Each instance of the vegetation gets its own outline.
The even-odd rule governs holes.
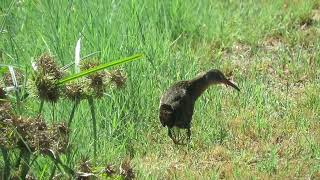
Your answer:
[[[8,71],[1,67],[0,99],[6,99],[0,103],[0,141],[1,145],[0,172],[6,177],[9,168],[11,176],[28,174],[39,179],[96,176],[100,178],[177,179],[211,179],[215,178],[238,179],[258,178],[263,179],[320,178],[320,172],[320,4],[317,0],[221,1],[174,0],[170,1],[69,1],[1,0],[0,5],[0,65],[10,65],[15,69],[17,82],[21,90],[4,93],[4,87],[16,85]],[[220,86],[211,87],[197,102],[192,126],[192,140],[188,146],[175,146],[167,135],[167,130],[161,127],[158,117],[158,110],[161,93],[175,81],[193,78],[197,73],[213,68],[220,69],[236,82],[242,92],[236,94],[231,89]],[[81,37],[81,57],[92,54],[82,62],[97,62],[84,65],[82,70],[94,67],[99,63],[108,64],[110,59],[119,59],[141,53],[145,55],[144,60],[121,65],[121,70],[100,71],[64,82],[76,72],[70,66],[66,75],[55,70],[45,73],[45,80],[37,81],[31,61],[39,62],[40,57],[52,57],[58,69],[74,62],[74,48]],[[42,96],[47,103],[40,103],[39,89],[34,89],[39,82],[48,82],[54,93],[59,88],[59,97]],[[100,78],[99,83],[106,76],[121,88],[107,88],[108,81],[85,88],[87,93],[78,93],[84,83]],[[20,138],[24,131],[30,129],[30,125],[40,127],[37,132],[30,131],[35,137]],[[11,119],[9,126],[12,133],[6,133],[3,119]],[[44,149],[38,149],[38,139],[44,136],[43,142],[47,142]],[[7,137],[17,144],[5,144],[2,137]],[[84,98],[89,103],[81,103]]]

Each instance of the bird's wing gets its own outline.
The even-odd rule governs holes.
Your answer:
[[[173,126],[176,120],[177,116],[181,115],[180,114],[181,108],[182,108],[186,105],[185,104],[188,94],[187,94],[185,89],[172,89],[172,91],[167,93],[161,98],[160,107],[160,112],[159,117],[162,125],[164,126],[168,125],[169,126]]]

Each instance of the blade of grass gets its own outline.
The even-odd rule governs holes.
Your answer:
[[[64,171],[73,177],[75,176],[75,174],[74,170],[69,167],[62,162],[59,156],[56,156],[52,154],[48,154],[48,155],[53,162],[54,162],[56,167],[60,169],[59,165],[61,165]]]
[[[4,170],[3,175],[2,173],[0,177],[3,177],[5,179],[9,179],[10,175],[10,160],[8,152],[6,148],[1,146],[0,149],[1,149],[4,161]]]
[[[122,59],[110,62],[111,63],[106,63],[95,67],[81,72],[67,77],[61,80],[59,80],[57,84],[60,85],[64,84],[72,80],[88,75],[104,69],[110,67],[120,64],[121,64],[132,61],[137,60],[143,57],[143,55],[142,54],[138,54],[136,55]]]
[[[56,105],[55,107],[56,103],[52,103],[52,110],[51,108],[52,112],[52,120],[55,124],[56,120],[56,116],[55,113]]]
[[[53,179],[55,175],[57,166],[54,162],[54,164],[51,171],[49,179]]]
[[[39,108],[38,114],[41,114],[43,107],[44,104],[44,100],[41,100]]]
[[[96,54],[100,53],[100,51],[96,51],[96,52],[91,53],[81,58],[80,61],[81,61],[90,57]],[[64,71],[68,69],[70,67],[76,63],[74,62],[72,62],[62,67],[61,70]]]
[[[22,161],[21,173],[20,177],[21,179],[25,179],[30,169],[30,164],[31,152],[26,148],[23,150]]]
[[[20,114],[21,110],[20,112],[20,101],[19,90],[19,86],[17,81],[15,72],[13,68],[13,66],[8,66],[10,74],[11,74],[13,84],[15,88],[14,88],[15,90],[16,100],[18,113]]]
[[[76,99],[74,103],[74,105],[71,112],[68,122],[68,127],[70,127],[72,122],[73,117],[74,119],[75,112],[77,108],[77,107],[79,104],[80,100],[78,99]]]
[[[80,37],[77,42],[76,44],[75,51],[75,62],[74,60],[75,64],[75,72],[78,73],[80,72],[80,64],[81,56],[80,58],[81,44],[81,37]]]
[[[0,75],[2,75],[8,71],[9,70],[7,66],[6,65],[0,68]],[[1,63],[0,66],[2,66]]]

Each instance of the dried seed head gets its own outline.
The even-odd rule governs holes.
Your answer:
[[[101,98],[102,97],[104,92],[105,92],[106,87],[106,83],[107,75],[104,71],[100,71],[87,76],[86,79],[90,80],[89,85],[88,83],[86,88],[85,86],[85,88],[87,96],[93,96],[97,98]],[[82,63],[81,66],[81,70],[86,70],[97,66],[100,64],[96,61],[94,60],[92,61],[87,61]]]
[[[62,123],[63,124],[58,124],[57,127],[57,129],[60,134],[60,135],[65,136],[67,136],[69,133],[69,129],[70,128],[66,127],[66,125]]]
[[[17,134],[15,134],[16,138],[18,138],[18,140],[17,144],[19,149],[29,149],[34,152],[35,151],[44,148],[42,147],[49,148],[50,146],[50,141],[46,132],[47,128],[47,127],[44,121],[41,117],[38,117],[34,119],[30,118],[18,117],[13,120],[12,126],[17,129]],[[21,138],[18,137],[21,136]]]
[[[6,115],[8,116],[0,119],[6,119],[0,122],[0,129],[4,132],[2,137],[0,139],[0,144],[9,149],[16,148],[23,150],[29,149],[33,152],[37,151],[43,154],[48,154],[50,153],[55,155],[58,154],[65,153],[67,149],[68,145],[68,131],[64,125],[59,124],[48,127],[44,121],[41,117],[33,118],[28,118],[18,117],[11,115]]]
[[[63,75],[62,71],[60,70],[53,57],[47,54],[42,54],[36,63],[36,65],[40,74],[49,74],[55,78],[56,79],[60,79]]]
[[[27,174],[25,178],[25,180],[36,180],[37,178],[32,174]]]
[[[69,147],[69,133],[70,131],[68,127],[63,123],[59,123],[57,124],[53,124],[51,128],[49,128],[50,130],[50,138],[52,143],[51,144],[51,151],[52,149],[55,153],[59,153],[59,154],[67,152]]]
[[[78,172],[76,174],[76,179],[79,180],[85,180],[98,179],[96,175],[92,173],[88,173]]]
[[[105,90],[105,85],[103,81],[104,75],[105,74],[98,74],[94,75],[95,76],[90,77],[91,80],[91,84],[90,85],[92,89],[93,89],[95,93],[95,97],[97,98],[101,98],[102,97]]]
[[[120,88],[124,87],[127,78],[124,71],[120,69],[119,69],[117,70],[116,70],[108,72],[108,76],[111,82],[112,82],[117,86],[115,87]]]
[[[5,74],[4,72],[3,79],[3,81],[5,86],[14,86],[14,85],[11,73],[8,70]],[[14,69],[15,75],[17,82],[19,85],[23,84],[23,82],[24,76],[22,71],[18,69]]]
[[[40,57],[36,63],[37,67],[35,81],[35,86],[37,91],[36,93],[39,98],[46,101],[51,102],[55,102],[59,99],[60,93],[60,88],[57,84],[57,81],[62,78],[63,74],[58,67],[58,66],[52,57],[46,54],[45,54]]]
[[[90,162],[88,157],[84,156],[86,157],[81,157],[80,162],[79,168],[81,172],[87,173],[91,173],[92,171],[92,166]]]
[[[112,175],[116,173],[116,172],[113,165],[112,164],[108,164],[105,168],[103,172],[106,173],[109,177],[112,176],[114,176]]]
[[[129,158],[125,158],[125,160],[121,163],[120,170],[120,175],[126,180],[131,180],[135,178],[135,175],[133,170],[130,164],[130,160]]]
[[[106,90],[107,86],[111,82],[113,82],[117,88],[120,88],[124,86],[126,81],[126,77],[124,71],[122,70],[113,70],[115,71],[108,72],[100,71],[89,75],[84,78],[78,80],[71,83],[68,83],[65,88],[65,93],[66,97],[72,100],[79,100],[90,97],[101,98]],[[81,71],[86,70],[95,67],[99,65],[98,61],[94,60],[90,60],[92,61],[87,61],[81,62],[80,67]]]
[[[8,115],[11,115],[9,116],[10,118],[12,114],[12,108],[9,102],[5,102],[1,104],[0,105],[0,121],[5,120],[7,117],[8,119]]]
[[[0,87],[0,105],[2,103],[5,98],[6,100],[6,93],[3,88]]]
[[[5,102],[1,104],[0,105],[0,130],[1,134],[0,139],[0,146],[10,149],[14,146],[12,142],[14,142],[14,139],[11,134],[13,129],[7,126],[9,125],[12,120],[13,117],[12,108],[10,104],[11,103]]]
[[[85,92],[85,83],[83,81],[79,80],[72,81],[74,82],[69,83],[65,86],[64,93],[67,98],[73,101],[77,100],[81,100],[87,97],[86,93]]]
[[[6,97],[5,85],[2,79],[0,79],[0,99],[5,99]]]
[[[82,71],[87,70],[91,68],[95,67],[99,65],[99,62],[98,61],[93,59],[94,60],[86,61],[82,61],[80,65],[80,70]]]
[[[48,75],[43,75],[45,76],[40,76],[36,79],[35,83],[37,90],[37,95],[38,95],[40,99],[50,102],[57,102],[59,98],[60,94],[60,90],[56,82],[56,81],[55,77]]]

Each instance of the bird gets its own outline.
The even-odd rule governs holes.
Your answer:
[[[197,76],[193,79],[180,81],[174,84],[166,90],[163,94],[160,99],[159,116],[160,121],[163,127],[167,126],[168,130],[168,136],[172,139],[175,144],[185,144],[180,142],[181,139],[177,139],[176,135],[173,135],[173,128],[175,127],[179,129],[186,129],[187,139],[190,142],[191,134],[191,122],[194,111],[195,102],[211,85],[218,84],[224,84],[230,86],[234,88],[238,91],[241,91],[237,86],[228,79],[226,77],[220,70],[216,69],[212,69],[202,73]]]

